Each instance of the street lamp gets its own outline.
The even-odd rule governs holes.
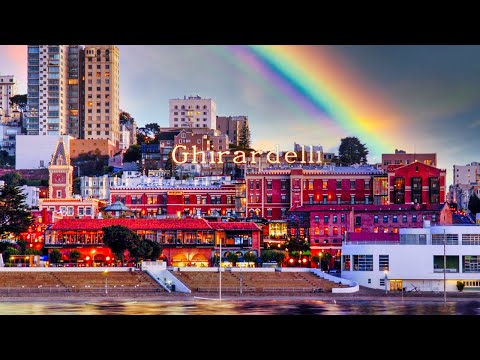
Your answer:
[[[388,270],[386,269],[385,268],[384,273],[385,277],[384,278],[385,294],[387,294],[387,286],[388,274]]]
[[[94,267],[94,259],[96,251],[94,248],[91,252],[92,257],[91,255],[92,263],[92,267]]]
[[[105,294],[107,297],[108,293],[108,270],[106,269],[104,270],[105,280]]]

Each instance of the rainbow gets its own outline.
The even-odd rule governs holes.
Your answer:
[[[375,89],[345,60],[339,55],[334,46],[257,45],[251,46],[237,46],[224,46],[225,50],[243,71],[253,72],[263,80],[267,81],[288,99],[291,106],[295,106],[311,116],[313,126],[347,136],[357,136],[362,143],[366,143],[371,155],[391,152],[394,145],[389,141],[393,134],[398,135],[399,126],[402,122],[390,103]]]

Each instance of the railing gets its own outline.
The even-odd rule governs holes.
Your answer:
[[[35,288],[19,287],[14,287],[0,288],[0,296],[18,296],[39,295],[37,294],[48,295],[67,296],[73,293],[81,293],[91,295],[107,295],[106,292],[105,285],[100,287],[73,287],[69,288],[65,287],[39,287]],[[112,287],[108,286],[108,295],[142,294],[149,293],[155,293],[164,292],[164,290],[160,288],[142,288],[133,286],[131,287]]]
[[[446,271],[444,272],[449,273],[459,273],[459,269],[452,268],[448,268],[444,270]],[[442,269],[434,269],[434,273],[443,273],[444,271],[443,267]]]
[[[348,240],[343,242],[346,245],[373,245],[371,244],[378,245],[401,245],[399,241],[397,240],[398,241],[374,240],[366,240],[358,241]]]

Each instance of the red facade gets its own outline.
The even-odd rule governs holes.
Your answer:
[[[113,258],[110,249],[103,244],[103,227],[117,225],[125,226],[134,231],[143,238],[160,243],[163,249],[162,257],[169,265],[178,266],[207,266],[212,265],[212,260],[222,242],[222,258],[229,252],[235,252],[240,257],[249,251],[259,257],[262,245],[262,239],[261,230],[256,224],[248,222],[208,222],[204,219],[148,219],[112,218],[110,219],[62,219],[51,226],[45,233],[45,247],[49,249],[57,248],[67,256],[70,251],[75,249],[81,252],[83,261],[90,267],[94,256],[96,262],[110,263]]]
[[[247,174],[246,178],[247,192],[247,216],[255,215],[271,220],[284,219],[287,210],[294,206],[311,205],[323,205],[328,207],[332,205],[385,204],[409,204],[416,203],[426,205],[443,203],[445,199],[445,183],[446,171],[418,162],[403,166],[389,167],[388,175],[372,169],[360,169],[341,168],[330,170],[307,170],[303,169],[281,170],[270,170],[259,173]],[[405,185],[398,188],[398,184]],[[420,191],[420,196],[415,191]]]
[[[112,188],[110,192],[111,196],[111,202],[120,201],[133,211],[138,213],[141,217],[154,217],[158,215],[185,216],[186,215],[194,216],[200,214],[205,216],[212,215],[216,213],[222,216],[235,213],[235,185],[224,184],[220,186],[198,187],[186,187],[164,188],[155,187],[147,188]]]

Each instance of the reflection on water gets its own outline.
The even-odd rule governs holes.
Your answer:
[[[345,301],[337,300],[336,302],[315,300],[245,300],[239,301],[190,300],[186,301],[106,301],[50,302],[0,302],[0,315],[156,315],[452,315],[456,314],[465,315],[480,315],[480,301],[470,301],[450,302],[445,305],[441,302],[357,301]]]

